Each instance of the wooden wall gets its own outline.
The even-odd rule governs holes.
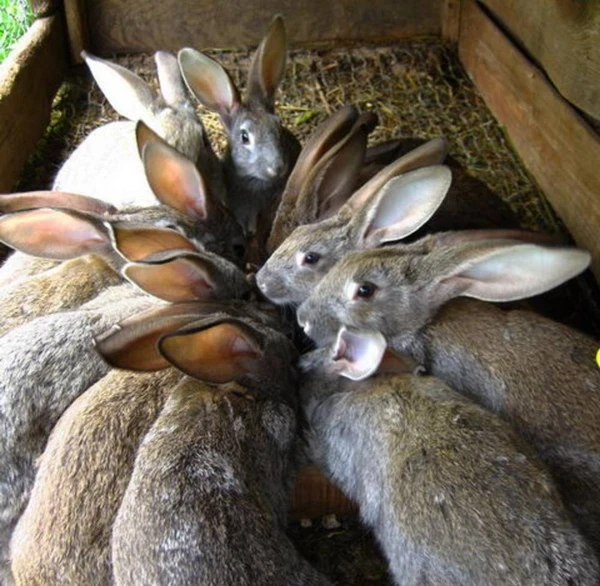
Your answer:
[[[294,44],[309,44],[331,41],[392,40],[414,35],[439,34],[442,0],[302,0],[262,0],[258,2],[231,0],[163,0],[150,2],[146,0],[65,0],[79,7],[88,23],[94,23],[89,28],[90,49],[102,55],[118,52],[150,51],[158,49],[177,50],[183,46],[225,48],[240,48],[258,45],[273,15],[279,13],[284,15],[290,40]]]

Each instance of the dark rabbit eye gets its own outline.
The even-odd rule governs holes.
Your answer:
[[[356,290],[355,296],[362,298],[369,298],[373,296],[377,288],[375,284],[365,281],[358,286]]]
[[[235,244],[233,245],[233,249],[235,256],[239,259],[243,259],[245,255],[246,251],[245,246],[242,244]]]
[[[315,252],[309,252],[307,253],[306,253],[303,259],[303,264],[307,264],[312,265],[316,264],[320,259],[321,258],[319,254]]]
[[[240,135],[242,143],[242,144],[246,145],[249,144],[250,140],[250,138],[248,132],[244,129],[242,129]]]

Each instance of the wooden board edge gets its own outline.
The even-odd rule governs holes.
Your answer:
[[[458,43],[460,31],[461,5],[461,0],[443,0],[441,10],[441,36],[444,41],[454,44]]]
[[[71,61],[75,64],[79,64],[83,63],[83,59],[81,55],[82,50],[89,49],[89,35],[86,10],[84,0],[65,0],[65,14]]]
[[[5,61],[0,66],[0,191],[10,191],[19,177],[25,163],[43,134],[49,122],[53,99],[65,76],[67,68],[66,45],[66,35],[61,15],[57,14],[36,20]]]
[[[541,70],[534,66],[481,9],[474,0],[465,0],[462,7],[459,47],[460,60],[494,115],[503,126],[513,146],[546,195],[555,210],[565,223],[578,245],[592,252],[592,270],[600,283],[600,174],[597,169],[600,158],[600,138],[555,89]]]

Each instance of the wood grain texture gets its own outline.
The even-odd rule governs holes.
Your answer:
[[[460,24],[461,0],[443,0],[441,12],[441,35],[444,40],[451,43],[457,43],[459,38]]]
[[[65,30],[59,14],[36,20],[5,61],[0,66],[0,191],[5,192],[10,191],[21,173],[24,164],[49,123],[52,100],[65,75],[67,66]]]
[[[85,0],[65,0],[65,16],[67,25],[71,61],[76,64],[84,63],[81,55],[82,49],[89,49],[89,26],[87,16]]]
[[[349,501],[334,485],[327,480],[316,466],[310,465],[302,468],[299,472],[294,491],[291,513],[291,519],[313,518],[320,517],[328,514],[345,515],[356,512],[356,506]]]
[[[289,0],[266,0],[243,3],[231,0],[86,0],[86,8],[90,24],[91,50],[103,56],[115,52],[131,52],[163,49],[175,51],[186,45],[198,48],[238,48],[256,46],[262,37],[273,15],[279,13],[284,14],[289,41],[295,45],[337,41],[370,40],[392,40],[416,35],[439,34],[441,0],[333,0],[327,3],[320,0],[307,0],[300,2]]]
[[[592,271],[600,281],[600,138],[550,84],[544,74],[527,60],[517,48],[472,0],[466,0],[462,12],[459,51],[460,58],[494,115],[504,126],[516,150],[543,190],[579,245],[591,251],[593,255]]]
[[[530,54],[543,68],[562,95],[589,115],[600,120],[600,1],[594,0],[482,0],[499,21],[521,42]]]

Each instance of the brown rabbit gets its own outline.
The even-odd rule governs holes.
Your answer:
[[[189,89],[205,107],[218,113],[228,136],[228,149],[222,162],[225,178],[227,196],[226,203],[248,236],[256,233],[258,217],[261,211],[272,206],[279,197],[300,151],[300,144],[290,131],[283,127],[275,112],[275,93],[282,80],[285,70],[287,43],[283,17],[276,16],[256,51],[250,67],[246,100],[242,101],[239,91],[224,68],[214,60],[191,48],[183,48],[178,55],[182,75]]]
[[[203,317],[225,317],[249,315],[275,326],[279,320],[268,307],[236,301],[178,303],[152,310],[125,320],[97,339],[97,347],[106,354],[114,366],[150,369],[163,368],[158,372],[133,372],[116,367],[73,402],[57,423],[41,458],[30,500],[14,532],[11,544],[12,568],[17,584],[55,584],[60,581],[75,584],[113,585],[110,540],[113,523],[132,472],[136,450],[182,375],[157,354],[155,345],[160,336]]]
[[[523,298],[550,289],[585,269],[590,261],[589,253],[576,249],[544,247],[524,242],[491,239],[493,232],[451,233],[426,237],[410,245],[381,248],[350,254],[337,264],[298,311],[298,319],[310,336],[320,341],[332,340],[341,325],[382,332],[392,349],[407,354],[453,387],[505,419],[534,446],[549,468],[565,501],[585,535],[600,552],[600,370],[595,359],[599,344],[592,338],[531,312],[503,310],[477,300],[508,301]]]
[[[206,319],[162,337],[158,344],[160,353],[180,369],[205,382],[185,378],[174,388],[161,413],[139,448],[132,476],[114,524],[112,546],[115,582],[119,584],[212,585],[325,585],[330,583],[300,557],[285,534],[286,516],[293,472],[292,455],[296,432],[296,397],[292,360],[295,352],[289,341],[278,332],[245,317]]]
[[[334,349],[319,349],[301,357],[300,397],[308,423],[307,439],[314,459],[350,498],[358,503],[361,517],[373,530],[389,562],[396,585],[429,585],[452,586],[526,584],[533,586],[574,584],[597,585],[600,579],[600,568],[591,548],[574,527],[549,474],[532,449],[505,422],[449,388],[438,378],[413,374],[415,363],[405,357],[385,356],[386,339],[379,333],[340,329]],[[351,381],[339,376],[362,379],[371,373],[375,364],[379,374],[361,381]]]

